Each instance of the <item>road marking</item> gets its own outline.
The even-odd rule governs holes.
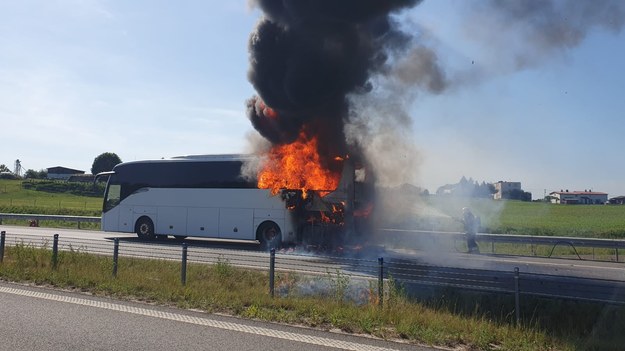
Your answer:
[[[0,286],[0,292],[10,294],[59,302],[74,304],[139,315],[158,318],[197,325],[270,337],[292,341],[347,350],[380,351],[397,351],[396,349],[392,349],[363,344],[288,332],[259,327],[250,326],[242,324],[212,320],[207,318],[203,318],[131,306],[106,302],[40,292],[6,287]]]

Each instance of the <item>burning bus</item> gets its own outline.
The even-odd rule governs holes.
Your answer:
[[[362,198],[358,194],[365,184],[362,170],[356,170],[351,159],[337,159],[335,166],[341,168],[341,173],[322,188],[309,185],[304,181],[290,188],[280,188],[262,183],[271,171],[266,167],[259,173],[257,179],[251,179],[242,173],[246,165],[258,161],[258,157],[247,155],[207,155],[178,157],[167,159],[128,162],[117,165],[111,172],[104,172],[97,176],[109,176],[105,192],[102,217],[102,230],[119,232],[136,233],[139,238],[145,239],[197,237],[230,240],[257,240],[264,249],[290,244],[295,245],[302,244],[328,247],[344,241],[347,235],[354,235],[356,227],[353,218],[354,210],[361,207]],[[268,166],[276,163],[264,161]]]

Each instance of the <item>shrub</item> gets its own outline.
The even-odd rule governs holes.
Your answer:
[[[71,182],[47,180],[29,180],[22,183],[22,187],[25,189],[56,193],[68,193],[81,196],[103,197],[105,188],[105,184],[101,183],[87,183]]]

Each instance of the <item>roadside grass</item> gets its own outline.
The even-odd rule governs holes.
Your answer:
[[[40,191],[22,188],[22,180],[0,180],[0,212],[19,213],[56,214],[74,214],[69,212],[74,212],[78,215],[84,215],[79,213],[89,212],[92,216],[94,212],[99,214],[102,208],[102,197],[82,196],[65,193],[60,193]],[[20,212],[22,211],[38,211],[36,212]]]
[[[401,339],[408,342],[451,347],[463,347],[474,350],[580,350],[575,345],[581,340],[580,336],[547,330],[535,322],[514,327],[508,315],[498,318],[477,308],[466,308],[470,313],[459,312],[457,299],[453,304],[440,302],[432,303],[417,303],[408,298],[399,286],[391,280],[386,294],[383,309],[378,306],[372,285],[368,288],[369,294],[359,304],[341,295],[351,283],[349,278],[329,273],[326,277],[311,277],[290,273],[277,273],[276,284],[281,292],[277,298],[271,298],[268,293],[268,272],[241,269],[231,266],[226,259],[212,265],[188,265],[187,286],[180,284],[180,263],[168,261],[120,258],[117,278],[112,278],[112,259],[76,251],[59,252],[57,269],[53,270],[51,264],[51,251],[46,246],[39,248],[20,244],[6,249],[4,261],[0,266],[0,276],[4,280],[48,285],[106,296],[230,314],[248,318],[304,325],[325,329],[338,329],[351,333],[362,333],[388,339]],[[300,295],[295,287],[322,279],[331,290],[311,295]]]
[[[102,199],[98,197],[80,196],[62,193],[53,193],[26,189],[22,189],[22,180],[0,180],[0,213],[33,214],[56,215],[87,216],[100,216],[102,207]],[[76,222],[58,221],[40,221],[38,226],[54,228],[68,228],[77,227]],[[1,224],[12,225],[29,226],[29,220],[3,220]],[[97,230],[101,227],[96,223],[80,223],[80,229],[88,229]]]
[[[81,222],[79,227],[77,222],[73,221],[47,220],[40,220],[38,223],[40,227],[51,228],[74,228],[84,230],[100,230],[100,223]],[[7,225],[20,226],[29,226],[29,221],[27,220],[9,219],[1,220],[1,224]],[[94,214],[90,214],[87,216],[94,216]],[[0,213],[2,210],[0,207]]]

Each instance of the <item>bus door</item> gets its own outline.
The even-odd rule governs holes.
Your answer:
[[[125,232],[134,232],[134,224],[133,207],[120,205],[119,208],[119,227],[118,231]]]

